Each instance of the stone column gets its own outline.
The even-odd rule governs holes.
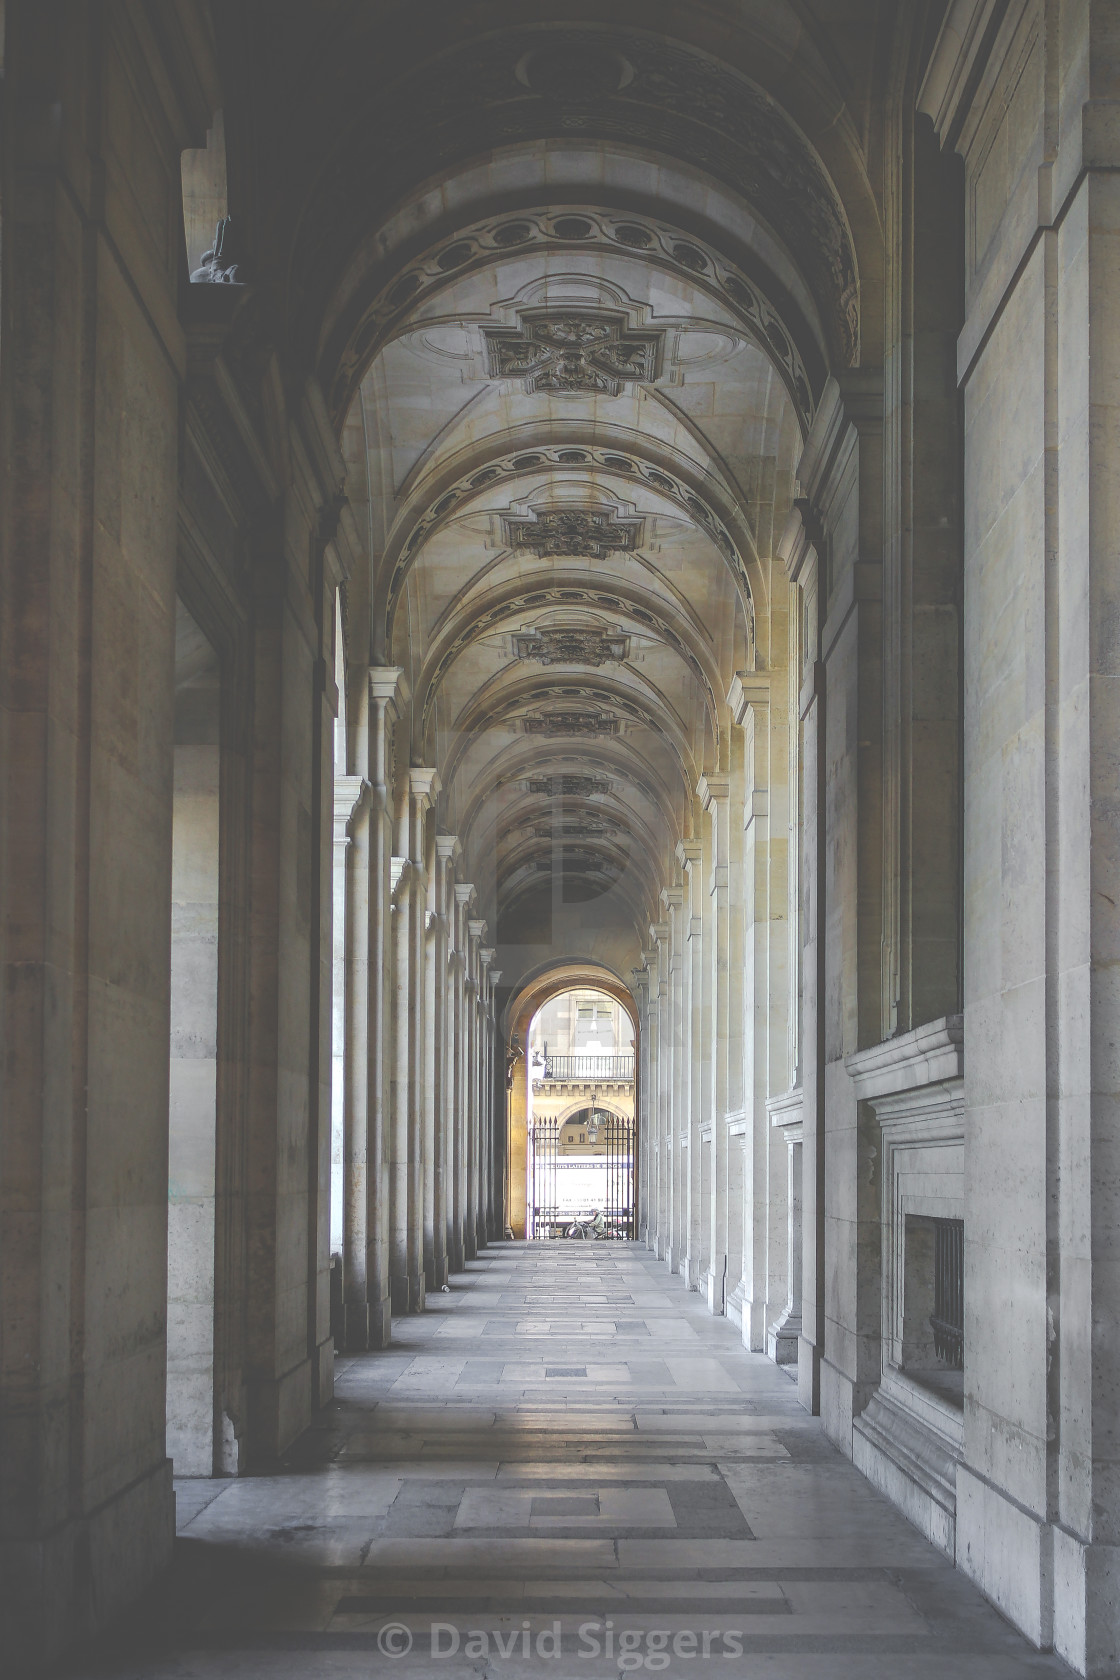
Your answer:
[[[729,698],[735,722],[743,731],[744,763],[743,860],[745,987],[745,1048],[744,1209],[743,1340],[754,1351],[765,1348],[768,1323],[784,1309],[787,1297],[787,1166],[785,1146],[773,1138],[767,1109],[772,1041],[783,1036],[774,1029],[772,1016],[783,1016],[785,975],[775,953],[771,898],[772,880],[769,791],[771,678],[744,674],[736,678]],[[784,914],[784,895],[778,909]]]
[[[369,1348],[369,1189],[368,1185],[369,1003],[370,786],[362,775],[343,775],[335,778],[335,855],[336,883],[341,876],[344,954],[341,1008],[335,1011],[342,1029],[338,1048],[342,1055],[342,1107],[343,1301],[342,1346],[347,1353]]]
[[[470,972],[473,988],[470,1013],[469,1060],[469,1090],[470,1118],[468,1130],[468,1224],[473,1256],[486,1246],[482,1152],[483,1105],[482,1066],[484,1054],[485,1014],[485,993],[484,970],[481,953],[487,925],[484,919],[472,918],[467,923],[470,955]]]
[[[701,885],[703,845],[699,839],[691,839],[677,843],[676,858],[682,873],[681,942],[682,1039],[680,1081],[682,1109],[679,1128],[688,1145],[682,1153],[682,1273],[690,1289],[698,1289],[706,1268],[708,1232],[704,1230],[704,1204],[711,1187],[711,1140],[710,1117],[703,1100],[703,1070],[712,1045],[706,1035],[705,1012],[704,932]]]
[[[650,925],[649,934],[651,942],[647,958],[651,973],[650,1023],[651,1027],[649,1098],[651,1109],[651,1132],[655,1157],[652,1166],[654,1200],[650,1210],[655,1222],[653,1247],[658,1259],[668,1259],[669,1251],[671,1138],[670,1133],[671,1106],[668,1093],[669,1047],[668,922],[661,921]]]
[[[390,1249],[391,1203],[387,1166],[390,1152],[391,1077],[394,1051],[393,1022],[393,962],[395,913],[391,903],[396,879],[392,851],[391,737],[393,725],[404,709],[404,674],[396,667],[372,667],[368,675],[367,777],[370,784],[368,930],[366,945],[369,954],[367,1052],[365,1072],[367,1087],[367,1292],[370,1348],[386,1346],[391,1336]]]
[[[767,1107],[769,1124],[776,1148],[781,1151],[785,1173],[786,1244],[785,1269],[787,1297],[778,1315],[767,1327],[766,1351],[775,1362],[782,1365],[797,1364],[798,1343],[802,1328],[802,1287],[803,1241],[801,1197],[803,1133],[801,1093],[798,1089],[770,1101]]]
[[[705,1106],[710,1116],[713,1171],[710,1201],[704,1214],[709,1224],[708,1248],[709,1263],[701,1285],[712,1313],[726,1312],[728,1297],[740,1281],[742,1256],[741,1148],[736,1141],[729,1146],[728,1128],[729,1077],[735,1004],[740,1004],[739,975],[735,975],[734,993],[729,966],[729,774],[712,772],[701,778],[696,792],[709,823],[707,880],[702,883],[710,934],[705,955],[705,989],[710,998],[709,1054],[705,1061]]]
[[[425,945],[427,933],[427,833],[429,809],[439,789],[439,777],[433,769],[411,768],[407,772],[408,869],[404,872],[400,912],[404,917],[397,941],[398,952],[404,951],[403,974],[397,985],[397,1006],[408,1019],[398,1024],[398,1101],[405,1111],[395,1116],[398,1144],[403,1144],[403,1163],[398,1156],[398,1199],[403,1191],[403,1204],[398,1200],[394,1233],[398,1246],[398,1266],[403,1258],[403,1270],[395,1274],[393,1311],[414,1313],[423,1309],[425,1293],[424,1252],[425,1156],[424,1076],[426,1037]]]
[[[436,1090],[435,1107],[433,1241],[433,1266],[435,1288],[447,1281],[452,1240],[454,1099],[455,1009],[452,975],[454,940],[454,870],[461,848],[456,836],[441,834],[436,836],[437,934],[433,981],[435,992],[436,1028],[434,1040]]]
[[[494,976],[492,968],[494,948],[482,947],[479,952],[482,986],[480,996],[482,1015],[480,1070],[480,1217],[483,1243],[494,1238],[494,1154],[493,1141],[494,1119],[494,1029],[493,1006]]]
[[[804,919],[803,976],[804,1140],[802,1198],[805,1249],[799,1387],[804,1404],[819,1407],[828,1433],[847,1453],[852,1451],[852,1423],[876,1387],[881,1373],[878,1128],[869,1104],[858,1104],[843,1060],[848,1053],[879,1040],[882,1020],[882,558],[882,378],[874,368],[829,381],[797,469],[808,498],[792,515],[780,549],[791,580],[800,582],[804,632],[801,698],[804,807],[802,875]],[[829,1173],[823,1176],[827,1136]]]
[[[456,1107],[454,1129],[454,1207],[455,1249],[459,1271],[474,1255],[475,1249],[468,1218],[471,1104],[469,1069],[473,1002],[473,984],[470,973],[470,944],[467,925],[476,894],[473,884],[457,883],[454,889],[456,917]]]
[[[636,1027],[634,1052],[635,1074],[635,1139],[634,1192],[636,1204],[634,1229],[636,1238],[650,1247],[653,1226],[652,1210],[654,1205],[651,1166],[655,1158],[651,1130],[651,1115],[649,1099],[649,1054],[650,1032],[649,991],[650,975],[647,967],[631,969],[631,986],[636,1008]]]
[[[683,887],[678,884],[662,890],[660,897],[668,926],[667,967],[666,1029],[663,1041],[663,1063],[666,1081],[665,1092],[668,1143],[667,1182],[667,1256],[671,1271],[680,1272],[683,1266],[686,1240],[686,1216],[684,1196],[689,1138],[684,1126],[684,1070],[683,1047],[684,1018]]]
[[[387,1187],[389,1207],[389,1267],[391,1306],[393,1314],[407,1314],[416,1303],[409,1287],[409,1159],[410,987],[411,934],[409,877],[411,866],[408,859],[394,854],[391,863],[392,937],[392,1056],[387,1134]]]

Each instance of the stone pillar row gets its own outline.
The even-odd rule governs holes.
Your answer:
[[[392,1315],[422,1311],[427,1293],[440,1288],[497,1233],[503,1214],[492,1168],[495,1132],[495,971],[485,922],[473,916],[475,888],[455,879],[462,851],[457,837],[437,832],[434,812],[441,784],[434,768],[407,768],[394,786],[391,733],[406,704],[401,671],[375,667],[369,671],[367,718],[358,727],[358,771],[336,779],[336,856],[345,878],[344,1121],[343,1344],[348,1353],[383,1346],[390,1340]]]
[[[688,836],[674,848],[672,876],[660,892],[660,919],[650,925],[643,965],[630,974],[639,1019],[638,1072],[640,1237],[704,1298],[710,1310],[740,1324],[745,1345],[795,1363],[801,1315],[800,1130],[801,1105],[795,1032],[791,1031],[789,931],[796,907],[791,901],[789,818],[786,765],[793,748],[784,691],[788,684],[784,627],[767,675],[739,674],[726,700],[733,721],[723,767],[699,777]],[[773,813],[770,764],[779,762]]]

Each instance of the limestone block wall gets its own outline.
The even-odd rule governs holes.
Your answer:
[[[103,1622],[149,1580],[169,1556],[174,1515],[164,1440],[172,767],[172,698],[180,400],[187,348],[177,314],[180,149],[205,133],[211,68],[183,44],[170,98],[166,52],[130,10],[51,5],[13,8],[6,20],[6,71],[19,91],[5,109],[2,607],[4,896],[0,949],[3,966],[3,1365],[0,1371],[1,1646],[21,1670]]]

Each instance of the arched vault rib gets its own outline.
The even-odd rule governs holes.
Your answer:
[[[476,709],[497,723],[506,715],[505,694],[511,683],[531,684],[535,698],[542,701],[546,689],[556,693],[597,689],[597,698],[603,699],[609,686],[622,703],[628,701],[639,707],[656,729],[668,726],[682,741],[687,740],[688,727],[660,687],[628,663],[620,662],[609,667],[585,665],[577,661],[559,662],[546,667],[515,659],[502,666],[474,689],[466,706],[450,724],[451,734],[463,730]],[[704,728],[713,755],[718,755],[720,739],[719,718],[714,692],[701,672],[694,672],[685,661],[690,681],[694,681],[701,703]],[[418,741],[421,761],[427,749],[436,750],[429,712],[425,712]],[[508,621],[508,613],[503,613],[501,622]],[[702,747],[696,758],[706,755]]]
[[[664,705],[661,715],[614,680],[601,678],[593,682],[559,677],[550,685],[539,679],[525,678],[512,682],[491,711],[475,699],[453,727],[454,737],[442,776],[445,789],[453,788],[460,764],[473,741],[500,722],[510,719],[519,709],[554,704],[556,700],[572,701],[587,707],[598,705],[620,712],[625,720],[647,726],[664,739],[677,763],[686,799],[690,797],[701,772],[679,719]]]
[[[621,205],[613,212],[602,204],[554,203],[548,206],[511,207],[467,226],[448,229],[420,256],[415,256],[382,281],[372,301],[355,300],[321,349],[319,370],[330,393],[330,406],[337,422],[345,415],[365,370],[381,350],[409,329],[420,304],[429,309],[433,300],[466,275],[534,249],[545,255],[589,249],[657,267],[721,305],[768,356],[786,385],[804,429],[808,431],[825,376],[825,362],[805,319],[787,297],[778,308],[758,281],[728,257],[712,236],[702,237],[648,211]],[[580,239],[556,234],[557,223],[568,230],[579,222],[586,230]]]
[[[484,855],[489,839],[481,834],[475,835],[475,827],[488,802],[500,788],[522,779],[570,775],[600,777],[618,782],[638,791],[659,813],[672,846],[683,836],[678,812],[682,808],[656,771],[628,745],[605,739],[580,750],[578,769],[573,769],[571,744],[559,739],[553,742],[524,739],[503,746],[479,774],[475,787],[456,825],[464,849]]]
[[[723,688],[719,670],[705,636],[683,614],[656,600],[653,605],[632,583],[622,581],[590,587],[582,575],[541,571],[475,602],[467,593],[455,603],[455,615],[429,652],[414,692],[414,747],[422,762],[429,747],[433,711],[439,689],[459,657],[483,636],[500,632],[520,613],[564,607],[588,607],[620,617],[638,634],[656,633],[677,654],[704,692],[713,738],[718,740],[720,707],[716,692]]]
[[[375,624],[385,612],[387,638],[391,638],[392,612],[408,570],[426,541],[444,524],[492,496],[499,481],[515,481],[555,467],[569,474],[592,471],[598,480],[646,490],[669,501],[712,542],[736,581],[748,617],[753,617],[755,598],[764,607],[767,587],[749,522],[738,500],[721,479],[683,453],[642,434],[598,420],[556,420],[544,416],[516,431],[505,431],[432,466],[403,485],[398,514],[382,557],[374,597]]]
[[[370,231],[388,219],[391,206],[405,203],[468,159],[481,159],[506,146],[524,146],[569,132],[578,120],[580,140],[631,146],[647,159],[674,158],[704,176],[732,183],[783,243],[809,286],[822,316],[830,353],[841,366],[859,359],[859,283],[854,242],[844,204],[807,134],[750,75],[752,30],[734,27],[722,34],[719,59],[690,42],[687,20],[677,22],[673,36],[616,24],[598,3],[588,23],[525,24],[522,8],[491,12],[483,36],[450,27],[435,55],[421,39],[412,41],[417,56],[387,83],[370,74],[366,55],[345,121],[325,112],[322,130],[329,138],[314,152],[315,175],[300,169],[289,278],[289,305],[315,343],[319,324],[330,314],[337,285]],[[863,222],[874,215],[871,189],[853,154],[849,127],[840,131],[818,117],[810,124],[841,168]],[[587,92],[538,81],[534,69],[544,47],[587,64]],[[351,65],[336,65],[336,85],[347,86]],[[354,205],[367,208],[367,225],[355,227]]]

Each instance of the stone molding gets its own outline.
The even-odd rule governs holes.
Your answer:
[[[952,1015],[920,1026],[903,1035],[852,1053],[844,1061],[859,1099],[870,1101],[964,1078],[964,1032],[962,1015]]]

